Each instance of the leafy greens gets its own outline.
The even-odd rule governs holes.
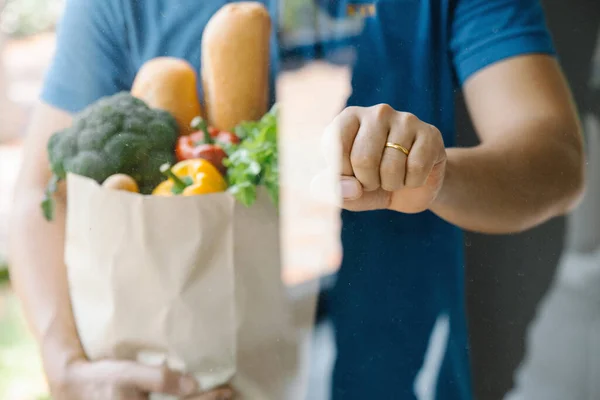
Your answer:
[[[238,125],[234,132],[241,140],[240,144],[227,146],[226,150],[228,157],[224,160],[224,164],[228,169],[227,178],[229,186],[229,192],[239,201],[246,206],[252,205],[256,200],[258,186],[264,186],[272,201],[277,207],[279,200],[279,178],[277,132],[277,109],[275,104],[259,121],[245,122]]]

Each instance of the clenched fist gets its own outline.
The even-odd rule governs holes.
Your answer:
[[[363,211],[381,209],[390,209],[405,213],[416,213],[427,210],[438,194],[443,184],[446,164],[446,152],[441,134],[437,128],[420,120],[412,114],[396,111],[387,105],[378,105],[371,107],[347,107],[332,122],[325,131],[325,143],[331,146],[333,140],[341,141],[342,158],[341,175],[341,189],[344,200],[343,208],[354,211]]]

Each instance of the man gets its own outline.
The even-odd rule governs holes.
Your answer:
[[[365,8],[363,31],[355,38],[356,60],[353,64],[352,90],[348,105],[327,130],[331,140],[342,140],[344,149],[342,191],[346,199],[343,215],[344,260],[329,304],[336,328],[337,356],[332,391],[333,399],[414,399],[415,392],[438,399],[470,399],[469,367],[463,298],[462,228],[492,233],[521,231],[569,210],[581,196],[583,177],[583,158],[579,125],[569,92],[555,58],[541,8],[536,0],[379,0]],[[16,288],[38,338],[56,398],[93,398],[89,386],[117,394],[110,398],[139,398],[149,389],[176,389],[174,374],[111,361],[91,364],[83,357],[73,325],[64,273],[63,254],[64,226],[45,224],[39,212],[39,202],[49,175],[44,147],[50,133],[70,123],[70,115],[99,97],[129,88],[138,67],[149,58],[166,54],[185,58],[198,68],[200,34],[207,20],[224,2],[170,1],[70,0],[61,27],[56,55],[28,135],[24,164],[18,188],[14,224],[12,270]],[[463,90],[482,143],[471,149],[454,149],[453,96],[458,87]],[[433,364],[425,355],[435,321],[447,331],[447,344]],[[413,387],[422,364],[433,365],[436,380]],[[341,1],[327,7],[343,13],[355,6]],[[56,210],[60,220],[64,220],[64,203]]]

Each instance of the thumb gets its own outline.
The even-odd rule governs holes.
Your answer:
[[[310,192],[313,200],[339,207],[344,207],[347,201],[355,201],[359,199],[363,196],[363,187],[357,179],[351,176],[340,176],[330,169],[326,169],[315,176],[312,180],[310,186]]]
[[[343,176],[341,178],[341,189],[343,200],[343,208],[352,211],[366,211],[384,209],[388,208],[392,193],[381,190],[369,191],[365,191],[359,181],[355,177]]]
[[[344,201],[355,201],[363,196],[363,188],[359,181],[354,177],[346,176],[342,176],[340,180],[341,188],[341,194]]]
[[[144,392],[169,394],[177,396],[188,396],[194,394],[199,393],[200,389],[197,382],[193,376],[174,371],[164,366],[158,367],[147,366],[131,362],[133,363],[128,363],[127,368],[123,368],[123,374],[121,375],[122,383],[126,385],[131,385]]]

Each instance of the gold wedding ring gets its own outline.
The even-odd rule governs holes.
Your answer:
[[[409,155],[409,150],[404,147],[401,145],[395,143],[389,142],[387,142],[385,146],[386,147],[392,148],[398,150],[402,152],[407,156]]]

